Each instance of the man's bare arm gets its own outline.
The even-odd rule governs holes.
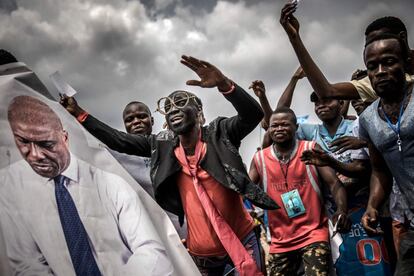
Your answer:
[[[260,177],[255,164],[254,161],[254,157],[251,162],[250,168],[249,171],[249,176],[252,182],[258,184],[260,180]]]
[[[376,228],[378,221],[378,210],[383,203],[387,196],[390,192],[392,187],[392,175],[381,154],[372,144],[369,140],[369,150],[372,169],[370,184],[370,193],[368,202],[367,209],[361,220],[364,228],[369,233],[374,234],[378,234],[382,232],[380,229]]]
[[[256,81],[253,81],[249,88],[249,89],[253,89],[253,90],[255,94],[258,98],[261,106],[264,113],[264,117],[262,120],[262,127],[267,130],[272,112],[272,109],[266,95],[266,90],[263,81],[259,80],[254,80]]]
[[[370,168],[368,160],[355,160],[349,163],[341,162],[334,158],[324,151],[318,146],[318,147],[312,150],[308,150],[303,152],[301,159],[305,164],[310,165],[314,165],[320,167],[328,166],[343,175],[350,177],[364,177],[368,173],[370,173]]]
[[[303,69],[299,66],[289,82],[285,90],[282,94],[278,101],[277,108],[282,107],[280,106],[290,107],[295,89],[298,81],[299,80],[305,77],[306,75]]]
[[[332,218],[333,224],[338,223],[338,228],[337,228],[339,232],[345,232],[349,231],[351,224],[348,215],[347,198],[347,194],[345,188],[341,182],[336,176],[334,170],[329,167],[317,167],[319,173],[321,177],[324,182],[328,186],[331,193],[337,206],[337,210]]]
[[[296,4],[292,3],[289,3],[284,6],[281,13],[280,22],[287,34],[294,50],[302,67],[305,72],[310,83],[318,97],[323,98],[328,98],[328,97],[340,99],[359,99],[360,97],[355,87],[351,83],[347,82],[333,84],[329,83],[319,68],[313,60],[303,43],[299,34],[299,28],[300,26],[298,21],[293,14],[296,10]]]

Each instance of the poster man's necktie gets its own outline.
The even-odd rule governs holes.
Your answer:
[[[91,250],[88,240],[88,236],[80,218],[72,198],[68,191],[64,185],[65,181],[69,179],[62,175],[59,175],[54,178],[55,186],[55,195],[61,223],[64,234],[74,268],[77,276],[94,276],[101,275]]]

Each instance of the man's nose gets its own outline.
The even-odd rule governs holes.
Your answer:
[[[384,66],[381,64],[379,64],[378,67],[378,69],[376,73],[378,76],[378,74],[382,74],[386,72],[384,69]]]
[[[170,112],[173,112],[179,110],[176,106],[177,105],[172,105],[170,109]]]
[[[36,144],[32,142],[30,145],[28,155],[28,159],[35,160],[41,159],[44,158],[44,155],[42,151]]]
[[[171,115],[176,113],[180,111],[181,110],[174,105],[172,105],[168,112],[168,114],[169,114]]]

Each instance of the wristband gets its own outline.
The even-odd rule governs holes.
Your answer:
[[[85,121],[89,114],[87,113],[89,112],[84,111],[80,113],[76,118],[79,123],[83,123]]]
[[[231,88],[227,91],[221,92],[223,91],[219,91],[224,95],[229,94],[233,92],[235,90],[235,86],[233,82],[232,83]]]

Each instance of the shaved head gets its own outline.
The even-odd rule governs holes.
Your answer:
[[[55,177],[63,172],[68,166],[70,162],[70,154],[68,144],[68,137],[67,132],[63,130],[62,124],[56,113],[45,103],[35,98],[28,96],[18,96],[11,101],[8,110],[8,118],[13,134],[16,145],[22,156],[28,163],[36,173],[44,177],[51,178]]]
[[[9,106],[8,111],[8,119],[11,126],[13,129],[13,125],[17,122],[26,124],[30,125],[47,126],[52,129],[59,130],[63,130],[63,126],[60,120],[54,111],[47,105],[43,102],[33,97],[27,96],[18,96],[13,99]]]

